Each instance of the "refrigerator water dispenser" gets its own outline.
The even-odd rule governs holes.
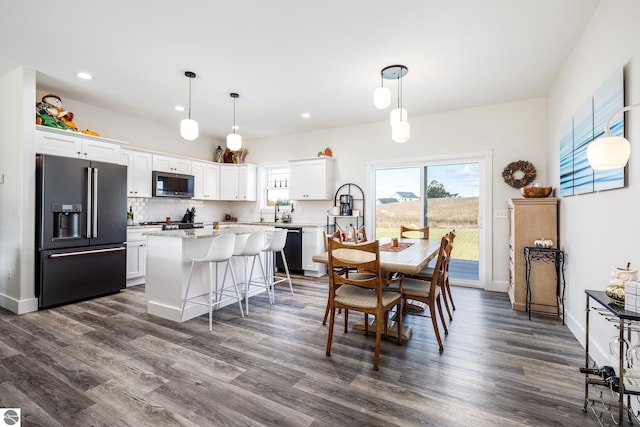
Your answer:
[[[54,203],[52,206],[52,211],[54,216],[53,239],[62,239],[79,238],[81,237],[80,230],[81,229],[80,224],[82,208],[82,204],[72,204]]]

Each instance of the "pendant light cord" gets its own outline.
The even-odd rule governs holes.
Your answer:
[[[233,132],[235,135],[236,131],[236,98],[234,97],[233,115]]]
[[[190,85],[189,92],[189,112],[188,117],[190,121],[191,118],[191,96],[192,92],[191,87],[192,78],[189,78],[189,87]]]

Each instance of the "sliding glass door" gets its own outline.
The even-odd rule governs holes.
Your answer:
[[[423,199],[425,216],[425,224],[430,226],[430,239],[439,239],[445,234],[455,229],[456,234],[449,271],[451,279],[459,279],[471,281],[479,281],[479,229],[478,225],[479,211],[479,163],[457,163],[425,166]]]
[[[458,159],[446,161],[430,162],[390,167],[378,166],[373,168],[373,186],[375,190],[375,238],[399,236],[400,225],[421,226],[430,226],[430,239],[438,239],[455,228],[456,234],[450,267],[450,277],[458,281],[472,283],[480,281],[481,259],[480,241],[482,237],[480,220],[483,216],[481,212],[481,162],[471,159]]]

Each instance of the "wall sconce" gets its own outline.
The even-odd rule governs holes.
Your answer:
[[[397,98],[397,108],[391,111],[390,116],[390,124],[392,127],[392,139],[398,143],[403,143],[410,139],[410,125],[408,122],[407,110],[402,107],[402,79],[408,72],[408,68],[403,65],[393,65],[385,67],[381,71],[382,82],[385,79],[393,79],[397,80],[398,89]],[[374,105],[378,108],[382,109],[387,108],[390,104],[390,92],[388,88],[384,88],[383,85],[374,91]]]
[[[610,126],[613,118],[619,114],[623,113],[632,109],[640,107],[640,103],[628,106],[612,114],[606,122],[604,135],[592,142],[587,149],[587,157],[590,165],[593,170],[602,170],[620,168],[625,166],[630,156],[630,143],[626,138],[613,135],[610,130]]]
[[[183,119],[180,124],[180,132],[182,137],[187,140],[195,140],[199,135],[199,126],[196,121],[191,119],[191,82],[196,76],[195,72],[187,71],[186,70],[185,75],[189,80],[189,106],[188,119]]]
[[[240,95],[236,93],[230,93],[230,97],[233,98],[233,127],[232,125],[233,133],[227,134],[227,148],[232,151],[236,151],[240,149],[242,144],[242,139],[241,135],[237,134],[236,131],[237,128],[235,115],[236,111],[235,107],[236,105],[236,100]]]

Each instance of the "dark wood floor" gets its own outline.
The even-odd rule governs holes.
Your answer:
[[[296,296],[279,287],[276,293],[276,306],[270,307],[264,295],[252,298],[251,317],[241,319],[236,305],[214,312],[214,330],[210,334],[206,315],[179,325],[147,314],[142,286],[130,288],[116,295],[20,316],[0,310],[0,407],[21,407],[24,426],[217,426],[228,425],[327,426],[350,425],[513,426],[574,426],[597,425],[593,417],[582,412],[582,378],[577,370],[584,357],[580,345],[558,319],[540,316],[529,322],[525,313],[511,311],[507,295],[466,288],[453,288],[457,309],[440,355],[428,317],[407,316],[405,322],[414,329],[411,340],[398,347],[394,340],[382,341],[380,371],[372,371],[374,338],[351,330],[347,335],[336,329],[331,358],[325,356],[327,328],[321,324],[326,298],[326,279],[294,278]]]

